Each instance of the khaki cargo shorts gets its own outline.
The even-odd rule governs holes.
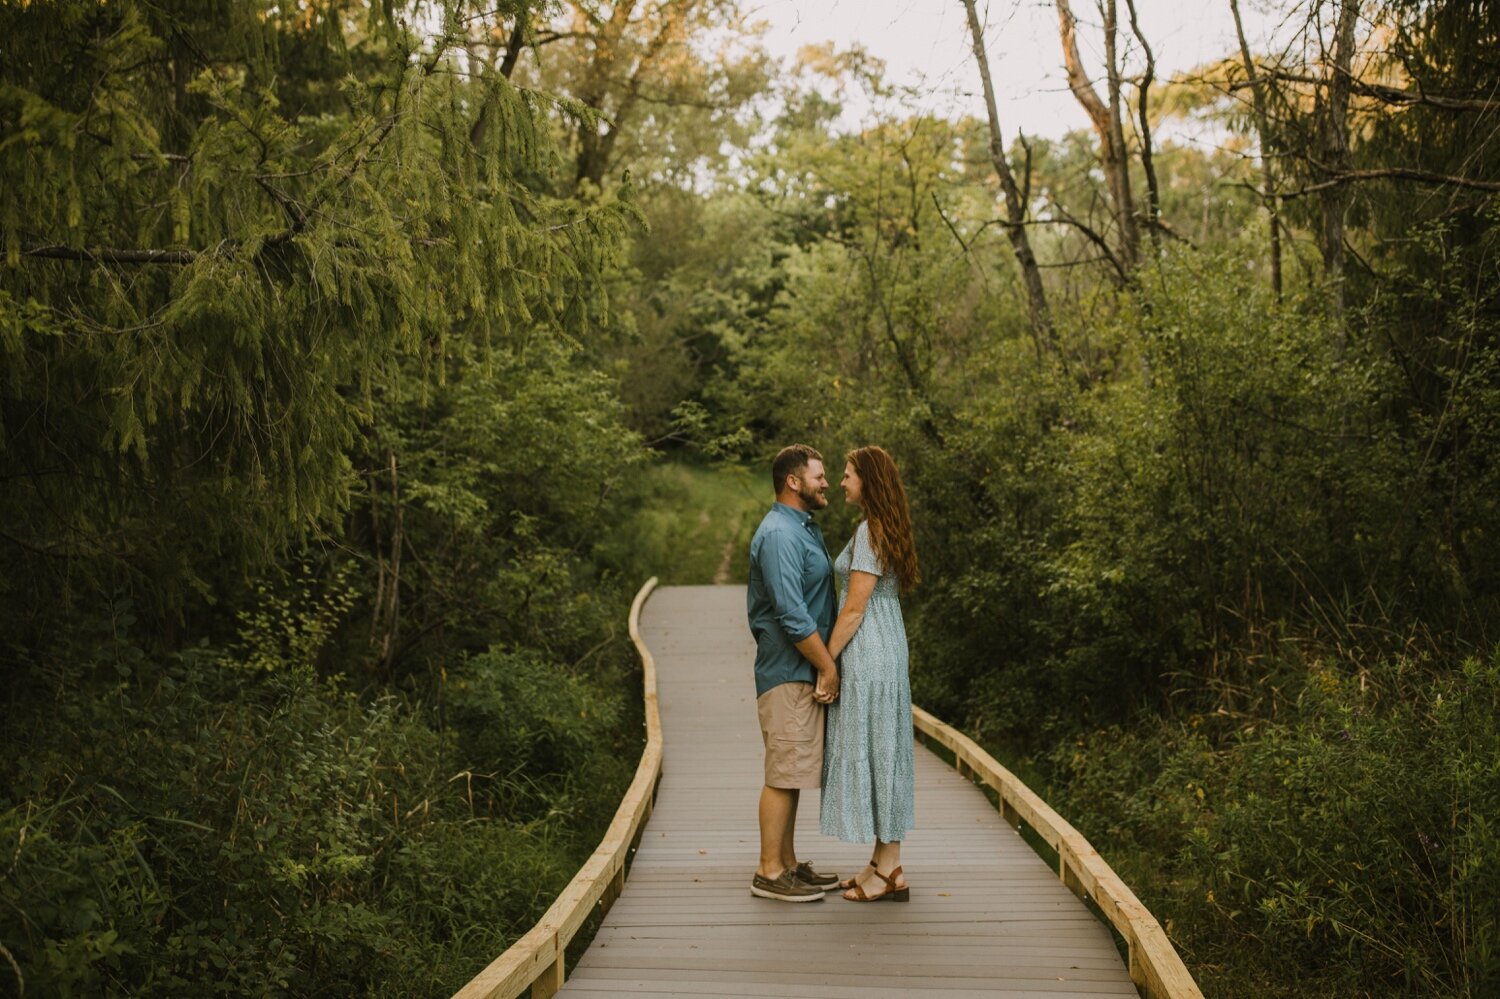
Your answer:
[[[813,699],[814,684],[800,682],[789,682],[777,685],[758,697],[757,707],[765,748],[765,783],[768,787],[787,789],[820,788],[823,761],[826,707]]]

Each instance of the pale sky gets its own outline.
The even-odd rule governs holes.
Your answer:
[[[746,0],[751,16],[769,23],[765,44],[773,54],[790,58],[804,45],[833,41],[840,50],[858,43],[886,63],[888,80],[921,87],[923,109],[954,117],[985,114],[979,78],[972,54],[965,12],[960,0]],[[1056,9],[1052,0],[978,0],[1002,127],[1009,137],[1019,131],[1052,138],[1089,125],[1083,111],[1066,87]],[[1158,80],[1213,59],[1239,53],[1228,0],[1136,0],[1141,27],[1155,55]],[[1270,37],[1287,33],[1283,21],[1297,4],[1258,0],[1241,0],[1241,10],[1252,51],[1260,51]],[[1080,52],[1091,73],[1102,64],[1101,20],[1095,0],[1073,0],[1071,7],[1080,21]],[[1121,46],[1130,45],[1125,72],[1132,75],[1143,65],[1130,34],[1125,3],[1120,2]],[[846,94],[845,125],[856,126],[866,108]]]

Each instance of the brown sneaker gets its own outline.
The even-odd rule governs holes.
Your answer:
[[[819,901],[824,898],[824,889],[802,882],[794,869],[786,869],[775,879],[768,879],[758,874],[754,875],[750,890],[753,896],[788,902],[808,902]]]
[[[801,862],[795,869],[796,876],[804,883],[822,888],[826,888],[838,882],[838,875],[815,872],[810,862]]]

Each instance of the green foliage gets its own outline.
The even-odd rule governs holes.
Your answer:
[[[6,900],[0,935],[24,972],[28,994],[90,995],[307,994],[335,982],[348,995],[452,991],[525,929],[574,870],[609,816],[629,767],[614,740],[618,701],[554,661],[496,650],[453,665],[445,689],[443,726],[420,705],[390,694],[368,701],[292,660],[247,681],[244,662],[203,647],[157,662],[132,646],[113,643],[91,670],[58,670],[52,700],[25,699],[11,711],[18,728],[4,767],[8,798],[0,826],[11,860],[0,888]],[[322,609],[314,602],[297,612],[316,620]],[[65,724],[47,722],[60,704]]]
[[[748,552],[751,536],[773,500],[767,472],[731,464],[699,465],[681,461],[662,461],[640,470],[631,486],[629,519],[609,538],[608,556],[613,563],[639,565],[641,573],[657,576],[662,585],[704,585],[712,583],[744,583],[748,578]]]
[[[516,5],[442,4],[440,37],[406,27],[434,23],[411,4],[127,3],[0,5],[0,372],[0,653],[6,672],[0,824],[10,862],[0,880],[0,947],[30,995],[425,994],[458,988],[535,920],[588,854],[626,783],[637,746],[630,651],[618,634],[637,567],[603,553],[641,447],[622,422],[617,383],[586,365],[579,345],[605,321],[606,277],[633,211],[628,184],[586,204],[557,196],[556,103],[479,64],[458,73],[456,39],[499,29]]]
[[[176,13],[155,3],[0,7],[1,181],[10,264],[0,276],[0,417],[9,485],[0,501],[11,556],[0,589],[35,611],[64,611],[55,594],[85,599],[123,587],[157,616],[180,610],[192,589],[206,593],[241,571],[263,569],[290,541],[339,521],[354,483],[349,456],[380,392],[417,373],[402,394],[421,395],[423,380],[444,377],[450,337],[498,347],[586,327],[601,304],[599,275],[631,212],[620,199],[580,207],[550,194],[547,106],[494,74],[472,83],[447,69],[451,36],[425,40],[375,13],[355,30],[352,6],[322,19],[277,5],[218,2]],[[358,59],[346,59],[344,30],[363,33]]]
[[[390,645],[376,669],[385,673],[408,673],[496,643],[544,649],[566,660],[576,660],[620,622],[622,597],[637,584],[633,566],[595,556],[627,506],[627,480],[644,456],[637,439],[626,428],[612,381],[580,364],[576,351],[542,340],[523,350],[494,350],[455,359],[453,376],[425,398],[383,398],[357,460],[362,482],[347,534],[366,554],[363,590],[373,605],[362,605],[376,643]],[[399,622],[381,611],[380,593],[389,601],[393,586],[401,591]],[[397,549],[416,555],[394,561]]]
[[[280,587],[263,581],[255,587],[256,604],[239,611],[241,660],[246,667],[257,670],[274,670],[289,664],[308,666],[314,665],[357,600],[357,591],[348,583],[352,567],[345,563],[334,570],[324,586],[319,585],[311,562],[304,559],[297,568],[295,578],[282,578]]]
[[[1343,675],[1333,661],[1288,663],[1286,699],[1271,722],[1226,715],[1190,715],[1181,728],[1169,723],[1088,733],[1051,754],[1057,777],[1054,802],[1096,842],[1109,842],[1118,867],[1185,948],[1207,993],[1219,995],[1484,995],[1499,985],[1500,845],[1493,823],[1500,795],[1500,655],[1470,660],[1453,673],[1406,659],[1383,661],[1356,677]],[[1271,957],[1297,966],[1301,980],[1293,984],[1275,973]]]

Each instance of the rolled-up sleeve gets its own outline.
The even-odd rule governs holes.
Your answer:
[[[792,643],[800,642],[818,631],[817,624],[807,606],[803,586],[803,548],[794,537],[783,531],[772,531],[763,538],[758,553],[758,560],[767,591],[774,608],[775,618]]]

